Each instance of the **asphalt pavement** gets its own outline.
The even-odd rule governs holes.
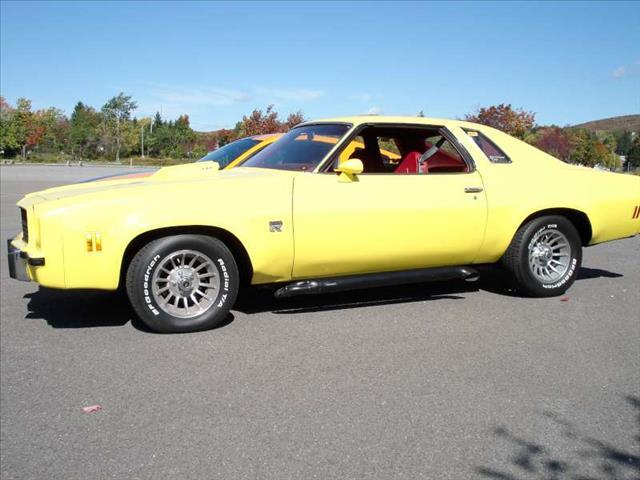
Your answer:
[[[212,331],[179,335],[152,334],[135,320],[125,298],[116,293],[50,290],[8,279],[5,242],[1,249],[0,392],[0,475],[2,479],[335,479],[635,479],[640,478],[640,237],[586,248],[583,270],[565,298],[533,299],[516,297],[488,270],[478,284],[451,282],[277,301],[259,291],[245,295],[225,326]],[[1,166],[1,233],[4,240],[20,229],[16,200],[29,191],[131,169],[84,167],[37,167]],[[82,407],[101,404],[99,412],[84,414]]]

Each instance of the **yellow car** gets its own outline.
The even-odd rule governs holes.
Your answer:
[[[272,134],[267,134],[251,136],[236,140],[220,148],[209,153],[198,161],[213,161],[219,164],[220,169],[232,168],[240,164],[275,141],[283,135],[280,133],[274,133]]]
[[[225,145],[216,150],[212,151],[197,161],[198,162],[210,161],[218,163],[220,169],[230,169],[240,164],[275,141],[282,136],[282,133],[272,133],[241,138]],[[147,169],[147,170],[104,176],[87,180],[86,182],[113,180],[135,179],[139,179],[151,176],[155,173],[156,169]]]
[[[564,293],[576,279],[584,247],[640,233],[640,177],[605,172],[566,164],[524,143],[489,127],[458,121],[408,117],[359,116],[303,123],[235,168],[220,170],[216,162],[204,162],[163,168],[146,178],[115,179],[53,188],[25,196],[19,203],[23,231],[9,242],[9,265],[12,278],[35,281],[46,287],[71,289],[88,288],[114,290],[123,285],[136,312],[145,323],[157,331],[178,332],[210,328],[223,323],[242,286],[278,283],[277,297],[282,297],[441,279],[478,279],[475,265],[499,263],[508,271],[522,295],[549,296]]]

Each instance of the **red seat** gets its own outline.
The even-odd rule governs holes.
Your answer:
[[[395,168],[394,173],[399,174],[416,174],[418,171],[418,162],[422,154],[417,151],[411,151],[405,155],[399,165]],[[428,169],[425,171],[423,167],[423,173],[427,173]]]
[[[440,149],[422,165],[422,169],[421,173],[424,174],[431,172],[467,172],[468,168],[465,162],[450,153]],[[418,151],[410,151],[404,157],[394,172],[398,174],[414,174],[418,173],[418,163],[422,153]],[[425,151],[431,148],[432,144],[426,141],[426,147]]]

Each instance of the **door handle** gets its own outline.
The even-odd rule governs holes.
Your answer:
[[[464,193],[479,193],[483,191],[483,188],[481,187],[465,187],[464,191],[466,192]]]

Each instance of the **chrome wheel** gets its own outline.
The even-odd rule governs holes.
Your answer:
[[[558,230],[554,229],[545,229],[537,233],[529,243],[528,256],[528,261],[531,272],[536,279],[542,283],[547,284],[555,283],[564,277],[568,270],[571,258],[571,248],[570,243],[566,236]]]
[[[164,258],[154,272],[151,284],[152,294],[157,305],[168,314],[181,318],[192,318],[205,312],[213,305],[220,289],[220,278],[215,264],[209,257],[197,251],[191,250],[181,250],[173,253]]]

